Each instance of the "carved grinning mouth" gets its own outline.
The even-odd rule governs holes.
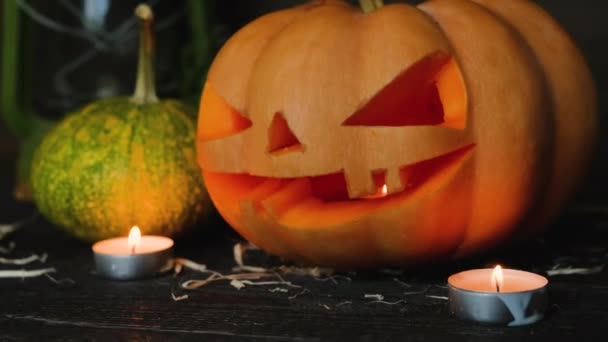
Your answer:
[[[353,199],[348,197],[348,185],[342,172],[327,175],[295,178],[280,178],[256,176],[244,174],[234,174],[205,172],[205,176],[213,179],[224,185],[222,188],[223,196],[228,196],[235,202],[254,202],[258,208],[263,209],[269,202],[273,202],[273,211],[278,214],[281,206],[291,206],[293,201],[302,202],[316,202],[330,204],[381,203],[390,201],[396,198],[404,198],[412,196],[425,188],[434,184],[439,185],[443,183],[447,175],[458,169],[471,154],[476,145],[470,144],[446,154],[410,165],[403,166],[399,171],[404,187],[402,191],[389,194],[385,196],[381,194],[384,180],[384,171],[378,170],[372,174],[378,190],[378,194]],[[276,198],[281,197],[291,203],[277,204]]]
[[[311,177],[287,178],[266,177],[218,172],[204,171],[209,193],[213,199],[217,209],[228,223],[234,227],[244,236],[260,246],[264,243],[259,234],[272,240],[265,247],[277,254],[282,250],[294,257],[319,263],[305,253],[300,255],[297,248],[291,251],[288,246],[298,246],[298,241],[309,241],[317,245],[322,241],[326,233],[349,246],[353,244],[360,246],[362,251],[368,248],[367,242],[359,240],[353,232],[373,230],[367,223],[370,216],[382,219],[388,217],[404,217],[418,210],[419,205],[445,189],[448,189],[462,171],[466,172],[468,162],[473,155],[475,145],[471,144],[431,159],[404,166],[400,170],[405,186],[402,191],[375,198],[348,198],[347,183],[342,173]],[[381,171],[375,173],[374,178],[380,189],[383,177]],[[408,239],[401,234],[386,232],[407,243]],[[408,225],[417,221],[405,219],[404,228],[408,232]],[[417,231],[412,234],[427,236],[431,234]],[[374,235],[368,232],[361,235],[370,238]],[[394,227],[396,232],[405,230]]]
[[[356,200],[376,200],[401,195],[404,193],[413,192],[435,176],[452,166],[460,163],[469,153],[474,148],[475,144],[471,144],[440,156],[413,164],[404,166],[400,168],[399,173],[404,190],[389,194],[386,193],[386,184],[385,180],[386,170],[378,170],[372,173],[373,178],[376,186],[376,193],[370,196],[366,196],[354,199],[350,199],[348,193],[348,185],[343,173],[337,173],[326,175],[313,177],[309,177],[312,196],[326,202]]]

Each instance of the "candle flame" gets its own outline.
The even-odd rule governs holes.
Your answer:
[[[140,243],[141,237],[141,232],[138,226],[133,226],[130,231],[128,238],[128,243],[129,249],[131,253],[135,253],[136,250]]]
[[[387,195],[388,191],[387,185],[385,184],[384,184],[381,189],[381,194],[383,197]]]
[[[504,285],[504,277],[502,267],[498,264],[494,269],[492,273],[491,279],[492,287],[496,288],[497,292],[500,292]]]
[[[388,188],[386,184],[384,184],[384,185],[378,188],[376,193],[372,195],[361,197],[364,199],[376,199],[386,197],[388,193]]]

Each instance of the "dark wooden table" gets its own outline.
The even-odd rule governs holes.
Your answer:
[[[348,272],[324,281],[307,276],[286,276],[287,280],[302,287],[270,286],[248,286],[238,291],[226,281],[216,282],[197,290],[182,290],[179,284],[188,279],[200,279],[206,276],[191,271],[141,281],[117,282],[101,279],[94,274],[90,245],[74,240],[39,217],[1,242],[0,247],[12,241],[16,244],[14,251],[6,257],[26,257],[32,254],[48,254],[47,262],[18,266],[0,265],[0,269],[38,268],[53,267],[58,271],[51,275],[60,282],[56,283],[45,277],[22,279],[0,279],[0,340],[70,341],[75,340],[105,341],[114,340],[144,341],[201,340],[285,340],[289,341],[346,340],[381,341],[385,340],[438,341],[588,340],[606,332],[608,321],[608,271],[593,274],[550,277],[550,304],[546,318],[536,325],[520,328],[484,327],[460,321],[450,316],[447,307],[445,283],[448,275],[463,269],[501,264],[511,267],[542,273],[556,265],[590,268],[605,264],[608,258],[608,221],[607,217],[573,213],[563,218],[545,237],[486,255],[448,265],[437,265],[411,270],[380,270],[373,272]],[[221,272],[230,273],[234,263],[232,247],[240,238],[218,220],[200,231],[178,240],[176,244],[176,255],[194,260]],[[9,161],[4,157],[0,191],[0,222],[7,223],[29,216],[34,210],[33,206],[12,201]],[[267,266],[278,261],[254,251],[247,262]],[[365,298],[366,294],[381,294],[386,302],[398,302],[392,305]],[[178,296],[188,294],[187,300],[173,301],[171,294]]]

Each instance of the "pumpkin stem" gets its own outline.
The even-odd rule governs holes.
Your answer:
[[[157,103],[159,100],[156,94],[154,66],[154,44],[153,23],[154,15],[152,9],[146,4],[139,4],[135,10],[135,14],[140,20],[141,24],[140,29],[138,65],[137,71],[135,92],[130,100],[138,104],[146,104]]]
[[[359,0],[359,3],[362,10],[366,13],[370,13],[383,7],[385,5],[384,4],[383,0]]]

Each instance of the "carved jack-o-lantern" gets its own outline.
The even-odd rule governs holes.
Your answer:
[[[247,239],[271,253],[297,261],[336,266],[366,266],[404,264],[431,258],[465,255],[491,246],[513,234],[518,227],[528,235],[554,216],[579,179],[594,139],[595,95],[591,76],[579,51],[552,18],[530,1],[434,0],[415,7],[403,4],[388,5],[367,14],[341,1],[323,1],[266,15],[243,28],[226,43],[213,63],[203,94],[199,117],[198,154],[208,190],[220,214]]]

